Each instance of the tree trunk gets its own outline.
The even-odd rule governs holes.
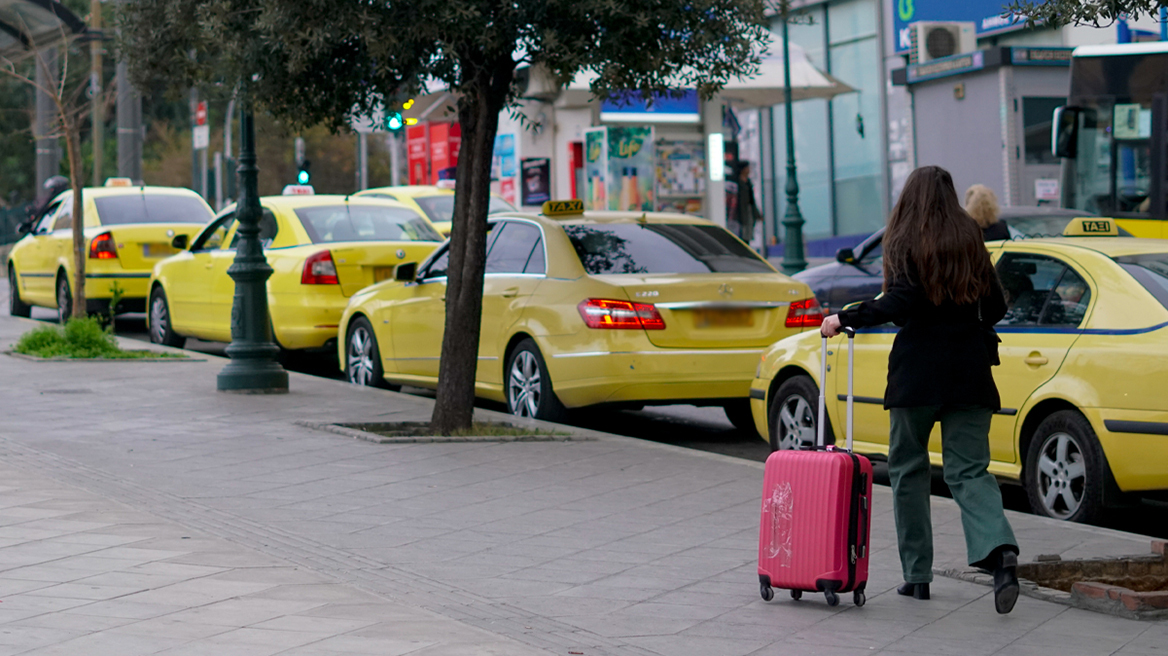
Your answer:
[[[65,133],[66,147],[70,168],[70,179],[73,192],[73,242],[74,278],[71,286],[73,299],[72,318],[83,318],[87,316],[87,304],[85,292],[85,272],[86,258],[84,230],[82,167],[80,159],[79,127],[76,121],[66,118],[62,109],[62,125]]]
[[[432,417],[431,429],[442,435],[471,428],[475,398],[475,376],[478,363],[491,167],[499,114],[503,108],[514,73],[514,63],[509,55],[490,61],[464,59],[463,71],[474,71],[473,80],[459,104],[459,118],[461,129],[461,146],[456,175],[456,194],[451,237],[446,302],[445,329],[441,354],[436,403]]]

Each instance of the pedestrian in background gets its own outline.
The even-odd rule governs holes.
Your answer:
[[[1000,217],[1000,211],[996,194],[987,186],[980,184],[975,184],[968,188],[965,194],[965,209],[983,231],[983,241],[1009,240],[1010,234],[1007,225]]]
[[[753,240],[756,222],[761,219],[761,213],[755,201],[753,185],[750,178],[750,162],[738,162],[733,178],[735,185],[734,196],[730,201],[730,211],[727,216],[727,224],[731,232],[740,238],[743,242],[750,244]]]
[[[883,241],[884,293],[878,298],[824,319],[821,331],[827,338],[839,334],[841,327],[863,328],[893,322],[900,326],[889,357],[884,407],[890,411],[891,424],[888,463],[894,498],[894,514],[904,581],[897,593],[927,600],[932,577],[933,549],[930,503],[931,475],[928,442],[934,424],[941,422],[944,478],[960,508],[969,564],[993,572],[996,612],[1010,613],[1018,596],[1016,540],[1004,513],[999,485],[987,469],[990,457],[988,434],[993,413],[1000,409],[1000,399],[990,368],[998,363],[995,325],[1007,311],[1003,293],[977,225],[960,205],[950,174],[937,166],[917,168],[909,177],[888,222]]]

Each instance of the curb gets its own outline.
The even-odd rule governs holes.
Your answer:
[[[152,363],[169,362],[205,362],[205,359],[186,357],[173,357],[169,358],[163,357],[123,358],[79,358],[57,357],[47,358],[18,353],[11,351],[2,351],[7,356],[28,361],[37,362],[97,363],[130,362]],[[130,351],[149,352],[145,349],[134,349]]]
[[[560,435],[477,436],[444,436],[440,435],[424,436],[409,436],[391,437],[331,423],[314,422],[305,420],[294,420],[295,425],[336,434],[377,444],[419,444],[442,443],[484,443],[596,441],[597,438],[586,436]]]

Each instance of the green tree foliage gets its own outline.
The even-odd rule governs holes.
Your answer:
[[[1019,15],[1026,16],[1031,24],[1044,24],[1053,26],[1072,25],[1084,25],[1107,26],[1124,17],[1138,18],[1145,15],[1158,14],[1159,8],[1168,6],[1168,0],[1045,0],[1041,1],[1015,0],[1004,7],[1006,11]]]
[[[192,83],[227,94],[239,87],[248,103],[296,129],[321,124],[339,131],[353,113],[368,114],[382,104],[394,108],[427,85],[445,87],[458,94],[457,109],[462,135],[447,292],[446,322],[433,427],[443,434],[471,426],[479,336],[491,159],[499,112],[518,100],[515,72],[519,65],[539,64],[564,83],[584,69],[596,74],[591,90],[602,97],[629,91],[651,94],[693,87],[706,98],[733,77],[754,72],[767,39],[766,0],[410,0],[132,0],[126,4],[119,23],[135,81],[144,88],[164,83],[177,94]]]

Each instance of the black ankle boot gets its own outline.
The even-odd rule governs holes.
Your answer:
[[[929,583],[908,583],[906,582],[897,588],[897,594],[905,596],[911,596],[919,600],[926,600],[930,599],[930,587]]]
[[[1006,614],[1011,612],[1019,595],[1019,582],[1016,574],[1017,562],[1017,554],[1011,550],[1003,550],[1000,555],[999,562],[993,573],[994,579],[994,600],[997,613]]]

